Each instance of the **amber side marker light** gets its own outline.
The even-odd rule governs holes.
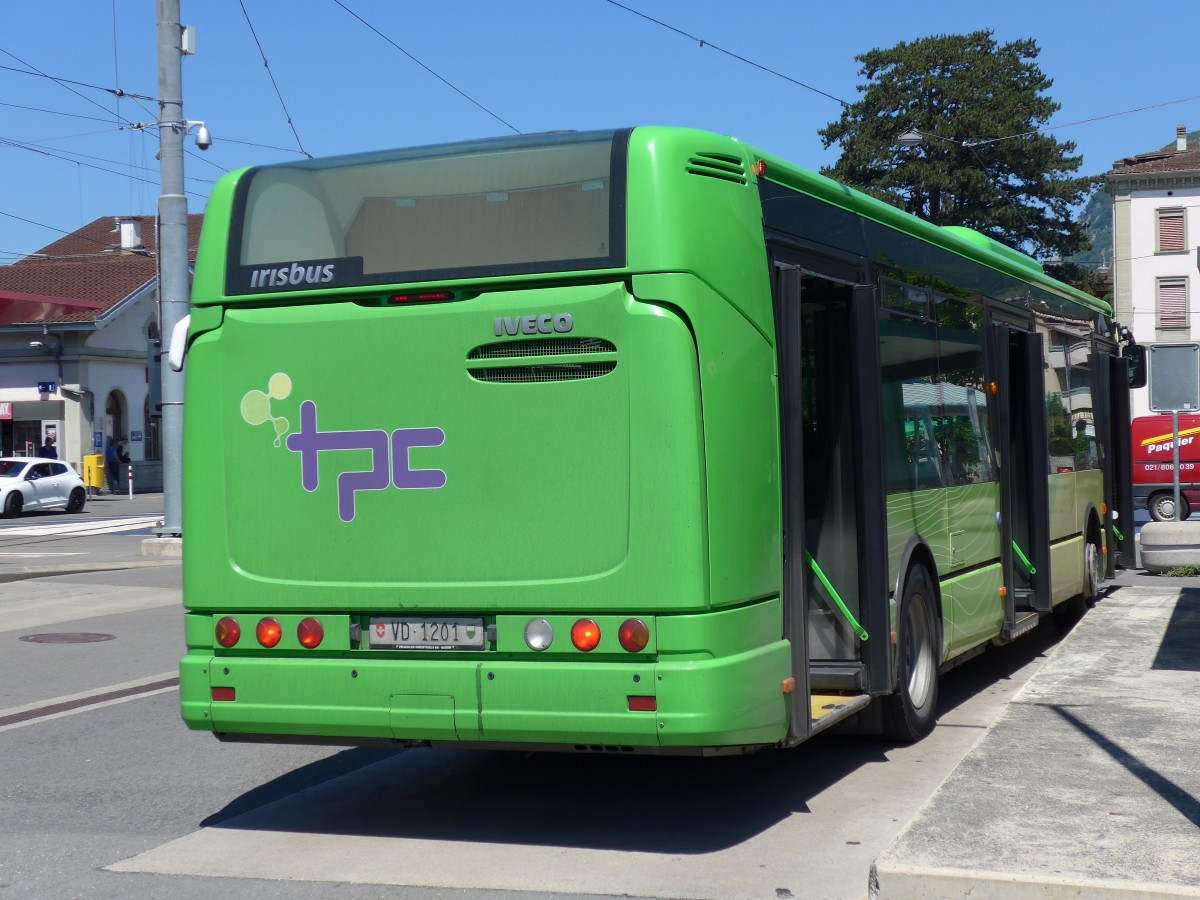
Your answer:
[[[256,627],[256,637],[259,643],[264,647],[269,648],[273,648],[280,642],[282,634],[281,626],[277,620],[268,617],[261,620]]]
[[[589,652],[599,645],[601,634],[599,626],[592,619],[580,619],[572,626],[571,633],[572,642],[577,649],[584,652]]]
[[[317,619],[309,617],[301,621],[297,627],[297,639],[302,646],[309,649],[313,649],[320,645],[323,640],[324,634],[323,626]]]
[[[631,618],[622,623],[618,632],[619,643],[627,652],[638,653],[645,649],[649,640],[649,629],[641,619]]]
[[[241,628],[236,620],[228,616],[220,619],[215,625],[215,639],[218,645],[225,648],[231,648],[237,644],[241,635]]]

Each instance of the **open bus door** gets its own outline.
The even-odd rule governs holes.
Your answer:
[[[871,695],[885,692],[889,681],[886,554],[881,465],[868,457],[879,448],[878,426],[877,345],[873,288],[855,283],[856,270],[835,262],[780,251],[774,262],[774,287],[781,420],[784,539],[783,605],[785,634],[792,646],[795,683],[787,744],[795,744],[866,707]]]
[[[1117,567],[1132,568],[1135,564],[1134,533],[1134,504],[1132,494],[1132,455],[1129,360],[1116,354],[1115,350],[1107,358],[1108,386],[1108,403],[1104,405],[1110,410],[1108,434],[1108,459],[1105,467],[1106,479],[1106,496],[1111,508],[1105,524],[1107,546],[1113,551],[1108,554],[1107,576],[1112,578]],[[1098,381],[1103,379],[1104,368],[1097,367],[1096,371],[1101,373]]]
[[[997,406],[992,417],[994,447],[997,453],[1000,482],[1000,507],[1001,555],[1005,590],[1002,640],[1011,640],[1037,626],[1040,614],[1052,608],[1049,544],[1043,337],[1032,331],[1032,321],[993,307],[990,312],[988,328],[990,380]]]

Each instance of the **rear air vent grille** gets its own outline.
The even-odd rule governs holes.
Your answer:
[[[744,185],[748,182],[744,163],[740,158],[724,154],[710,153],[697,153],[690,158],[685,170],[690,174],[708,177]]]
[[[592,338],[556,338],[545,340],[524,340],[484,345],[469,351],[468,360],[489,359],[599,353],[615,353],[616,347],[607,340]]]
[[[612,372],[616,366],[616,361],[585,364],[558,364],[469,369],[470,376],[478,381],[493,383],[533,383],[565,381],[601,377]]]

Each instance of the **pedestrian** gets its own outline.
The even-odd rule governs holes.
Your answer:
[[[47,435],[44,444],[37,449],[36,455],[41,458],[55,459],[59,458],[55,447],[55,437],[52,435]]]
[[[111,494],[115,494],[119,475],[119,469],[122,455],[120,442],[114,438],[110,438],[105,458],[106,477]]]

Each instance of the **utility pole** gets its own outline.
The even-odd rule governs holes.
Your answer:
[[[177,323],[189,314],[190,302],[187,201],[185,193],[183,143],[190,124],[183,117],[182,88],[183,29],[180,23],[180,0],[157,0],[161,190],[158,203],[159,230],[158,243],[160,338],[166,344]],[[157,532],[160,537],[182,536],[182,501],[181,478],[184,384],[184,375],[165,365],[161,367],[162,443],[164,494],[164,520]]]

